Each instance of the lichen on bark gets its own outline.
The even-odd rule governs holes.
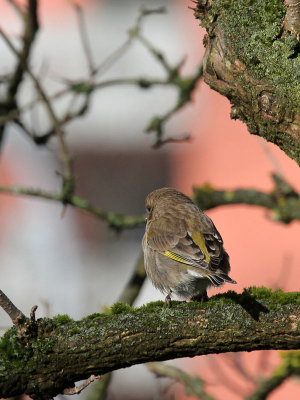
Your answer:
[[[195,14],[207,31],[204,42],[206,47],[206,51],[204,59],[204,80],[214,89],[227,97],[232,104],[231,117],[240,119],[246,123],[250,133],[256,134],[276,144],[300,165],[300,54],[299,33],[294,30],[286,30],[284,24],[287,8],[281,0],[247,0],[242,2],[233,0],[197,0]]]
[[[213,297],[206,303],[193,302],[189,303],[174,302],[171,309],[162,302],[151,303],[136,309],[117,303],[108,313],[91,315],[79,321],[75,321],[65,316],[37,320],[33,335],[29,336],[27,342],[20,342],[17,328],[10,329],[0,341],[0,397],[10,397],[25,393],[34,398],[49,399],[60,393],[66,388],[74,386],[74,382],[87,378],[93,374],[98,375],[121,368],[140,363],[206,354],[236,351],[249,351],[261,349],[300,349],[300,293],[285,293],[281,290],[273,292],[265,288],[250,288],[239,294],[231,291]]]

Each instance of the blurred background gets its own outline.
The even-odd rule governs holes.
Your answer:
[[[145,90],[130,85],[119,85],[94,91],[88,114],[67,126],[67,141],[72,151],[77,179],[77,193],[103,209],[128,214],[143,214],[144,198],[153,189],[168,185],[191,195],[193,186],[208,183],[217,188],[231,189],[248,188],[269,191],[273,186],[270,174],[279,169],[287,181],[300,191],[300,168],[275,146],[249,134],[244,123],[230,120],[230,102],[201,82],[194,94],[193,102],[170,119],[165,126],[168,136],[176,137],[188,131],[193,136],[189,143],[168,144],[153,150],[154,134],[145,134],[145,129],[154,115],[162,115],[175,105],[177,91],[166,86]],[[67,314],[76,319],[101,310],[102,306],[109,306],[117,300],[141,252],[141,243],[144,227],[117,234],[107,228],[106,224],[91,216],[69,207],[61,218],[62,206],[53,202],[30,198],[10,196],[0,193],[0,212],[1,288],[26,315],[34,304],[38,304],[37,317]],[[279,288],[289,291],[299,291],[300,225],[297,221],[288,225],[272,222],[270,214],[265,209],[237,205],[216,208],[207,212],[221,233],[231,258],[232,276],[239,284],[233,288],[239,292],[252,285]],[[205,33],[193,16],[191,1],[157,0],[87,0],[81,2],[87,23],[88,35],[94,59],[99,65],[126,41],[129,29],[135,24],[141,7],[166,7],[168,13],[149,16],[143,23],[143,35],[163,52],[170,65],[176,65],[185,56],[182,74],[194,74],[204,52],[202,40]],[[78,31],[78,22],[71,2],[63,0],[50,1],[42,0],[39,11],[41,28],[34,46],[31,66],[51,94],[58,90],[63,79],[78,80],[87,76],[87,65]],[[5,136],[0,159],[0,186],[18,185],[56,191],[62,182],[57,172],[62,172],[58,157],[59,151],[55,137],[45,147],[37,146],[16,126],[11,125]],[[256,352],[249,354],[210,356],[179,360],[172,363],[207,380],[207,391],[219,399],[240,399],[255,389],[255,377],[268,373],[278,361],[276,352]],[[189,399],[181,386],[164,379],[157,379],[142,365],[114,372],[107,399]],[[105,79],[143,77],[162,79],[165,75],[161,65],[140,43],[134,43],[100,78]],[[1,27],[16,38],[20,30],[20,22],[14,10],[6,0],[1,0]],[[300,384],[292,378],[270,396],[271,400],[300,398]],[[144,285],[135,306],[164,298],[148,281]],[[8,73],[16,60],[1,39],[0,76]],[[44,130],[48,122],[42,109],[28,114],[28,123],[37,132]],[[27,81],[22,87],[20,100],[23,104],[35,98],[35,92]],[[10,326],[10,319],[0,309],[0,322],[2,333]],[[85,399],[92,386],[79,396]],[[234,289],[227,284],[221,291]],[[65,106],[63,99],[56,107]]]

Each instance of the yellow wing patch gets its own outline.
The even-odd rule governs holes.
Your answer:
[[[171,251],[164,251],[159,253],[170,258],[178,262],[188,265],[193,265],[193,263],[188,259],[182,256]]]
[[[191,236],[193,241],[196,243],[203,253],[205,255],[205,259],[208,264],[210,261],[210,257],[207,250],[205,243],[205,240],[203,236],[200,232],[194,231],[193,231]]]

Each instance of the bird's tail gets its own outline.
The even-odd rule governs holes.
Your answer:
[[[238,283],[237,282],[230,278],[227,274],[221,273],[217,273],[213,275],[212,274],[207,276],[207,277],[211,282],[214,286],[220,286],[226,282],[234,284]]]

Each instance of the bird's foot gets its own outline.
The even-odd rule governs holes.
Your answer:
[[[203,293],[200,293],[192,298],[192,300],[198,301],[202,303],[208,301],[209,298],[208,297],[206,289]]]
[[[165,301],[168,305],[168,307],[171,307],[171,303],[172,305],[170,294],[168,294],[165,299]]]

